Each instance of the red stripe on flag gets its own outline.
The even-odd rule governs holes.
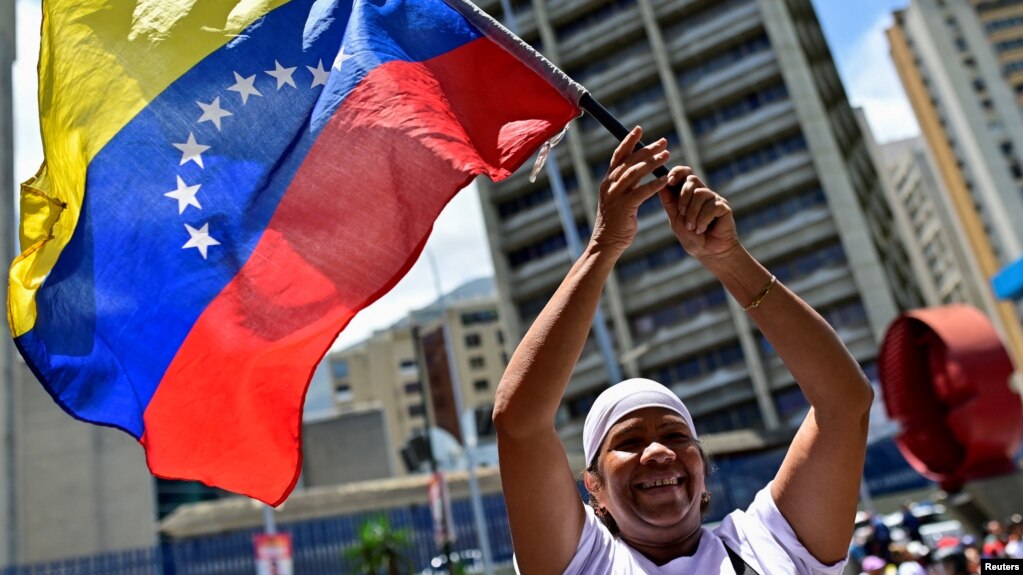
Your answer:
[[[439,213],[456,192],[481,171],[498,180],[519,166],[535,148],[579,113],[540,77],[485,38],[424,63],[392,62],[377,68],[351,93],[319,138],[289,188],[253,254],[236,277],[202,314],[177,354],[146,410],[143,442],[152,473],[168,478],[189,477],[276,504],[287,498],[299,475],[301,410],[313,370],[339,332],[357,312],[394,287],[417,259]]]

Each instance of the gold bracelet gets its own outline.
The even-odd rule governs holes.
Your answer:
[[[768,282],[755,297],[749,305],[742,309],[747,312],[757,309],[769,293],[776,282],[776,278],[773,274]]]

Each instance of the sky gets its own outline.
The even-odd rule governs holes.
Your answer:
[[[919,130],[889,57],[883,30],[891,24],[891,12],[906,5],[906,0],[813,0],[851,103],[863,107],[876,139],[885,142],[917,135]],[[393,290],[356,316],[334,344],[334,349],[342,349],[363,340],[375,330],[383,328],[400,319],[410,310],[426,306],[437,298],[439,285],[446,293],[469,280],[494,274],[476,187],[472,186],[457,195],[437,221],[424,254],[407,275]],[[15,176],[20,183],[32,176],[42,161],[36,102],[36,65],[39,43],[39,0],[16,0],[18,59],[14,66],[15,142]],[[433,275],[429,259],[435,260],[438,278]]]

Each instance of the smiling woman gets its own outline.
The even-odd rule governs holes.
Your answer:
[[[520,573],[619,574],[758,573],[836,574],[842,572],[852,531],[866,444],[867,417],[873,394],[859,367],[828,324],[748,253],[738,240],[730,206],[686,167],[674,167],[666,178],[644,180],[669,159],[665,139],[637,149],[642,130],[635,128],[615,151],[600,189],[600,202],[590,243],[520,343],[497,390],[494,419],[498,434],[501,476]],[[701,527],[701,517],[712,495],[706,489],[707,459],[687,407],[671,390],[651,380],[630,379],[608,388],[595,400],[582,431],[587,468],[583,478],[591,503],[583,506],[553,420],[589,331],[605,280],[636,234],[638,206],[658,192],[673,231],[685,251],[715,277],[740,304],[795,377],[811,406],[774,480],[760,491],[748,509],[733,511],[714,531]]]

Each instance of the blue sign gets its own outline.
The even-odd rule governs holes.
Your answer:
[[[996,295],[999,299],[1014,300],[1023,300],[1023,259],[1020,259],[1001,270],[992,280],[992,285]]]

